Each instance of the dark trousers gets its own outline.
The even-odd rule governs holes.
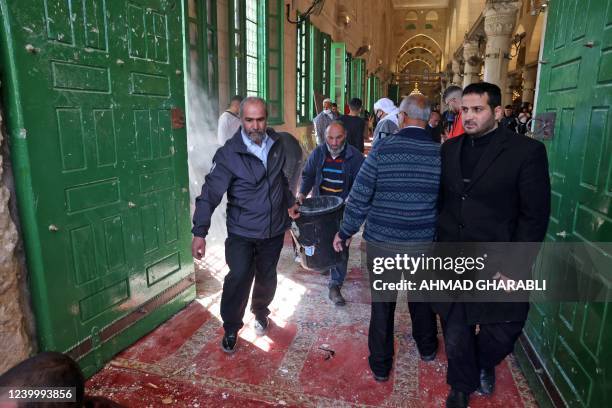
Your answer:
[[[230,270],[224,279],[220,310],[224,328],[226,333],[237,332],[243,325],[242,320],[244,316],[249,294],[254,280],[253,293],[251,303],[251,310],[257,318],[264,318],[270,314],[268,307],[273,300],[277,284],[277,273],[276,269],[283,243],[284,234],[268,239],[257,239],[247,238],[235,235],[229,235],[225,242],[225,257]]]
[[[470,393],[476,390],[480,384],[479,375],[480,369],[487,369],[495,367],[509,354],[513,351],[514,345],[522,331],[525,321],[496,323],[480,324],[478,334],[476,334],[476,326],[467,323],[464,303],[454,303],[446,318],[442,322],[446,352],[448,361],[447,382],[451,387],[463,392]]]
[[[368,339],[368,344],[370,353],[369,360],[370,367],[375,374],[381,376],[387,376],[392,367],[394,352],[394,315],[396,306],[396,302],[371,302],[371,315]],[[420,354],[427,355],[432,354],[437,348],[437,328],[436,315],[431,308],[430,304],[425,302],[418,303],[414,302],[408,302],[412,323],[412,334]]]

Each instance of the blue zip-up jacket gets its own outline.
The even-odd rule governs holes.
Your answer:
[[[283,234],[290,225],[287,209],[295,203],[295,199],[289,188],[287,179],[283,171],[285,156],[283,147],[278,134],[271,129],[267,129],[267,134],[274,142],[270,149],[267,159],[267,170],[259,158],[249,152],[242,139],[241,128],[224,145],[218,149],[213,158],[213,167],[205,179],[201,194],[196,200],[192,231],[193,235],[205,238],[208,232],[214,210],[219,204],[225,192],[227,192],[227,233],[249,238],[264,239]]]
[[[302,172],[302,180],[299,192],[307,196],[312,189],[312,196],[320,196],[320,186],[323,180],[322,171],[325,163],[325,159],[327,152],[327,147],[325,143],[316,147],[309,156]],[[346,148],[343,165],[343,174],[344,188],[341,196],[344,200],[348,197],[352,185],[356,178],[360,168],[364,160],[364,156],[353,146],[347,143],[345,147]]]

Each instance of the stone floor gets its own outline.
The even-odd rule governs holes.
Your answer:
[[[359,251],[353,249],[349,263],[349,275],[342,292],[348,301],[346,307],[336,307],[327,300],[326,279],[318,273],[305,270],[294,262],[291,243],[287,239],[278,267],[278,287],[272,307],[272,325],[267,335],[257,338],[252,328],[253,318],[247,311],[245,326],[241,331],[236,353],[227,356],[220,348],[222,333],[219,310],[222,281],[227,270],[221,245],[209,245],[206,261],[197,267],[198,298],[180,313],[116,357],[87,383],[89,393],[108,397],[128,407],[252,407],[267,406],[324,407],[374,406],[393,407],[442,407],[448,390],[445,380],[446,362],[443,349],[434,362],[424,363],[418,359],[416,348],[410,336],[410,320],[405,301],[400,302],[396,315],[396,362],[390,381],[379,384],[373,380],[367,364],[367,333],[370,309],[367,276],[361,272]],[[537,405],[514,358],[510,355],[497,369],[497,390],[491,398],[472,396],[470,407],[533,407]],[[357,248],[360,242],[353,242],[352,247]]]

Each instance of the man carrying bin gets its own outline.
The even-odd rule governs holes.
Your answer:
[[[315,148],[308,158],[302,173],[302,180],[297,199],[300,204],[309,193],[313,196],[328,195],[340,197],[344,200],[348,197],[351,188],[364,159],[363,155],[354,147],[346,142],[346,131],[342,122],[334,121],[325,129],[325,143]],[[334,304],[340,306],[345,305],[345,300],[340,291],[347,273],[348,254],[340,262],[330,268],[329,297]]]

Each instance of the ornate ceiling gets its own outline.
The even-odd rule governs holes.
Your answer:
[[[418,8],[423,9],[442,8],[446,8],[449,4],[449,0],[392,0],[394,8],[399,9]]]

